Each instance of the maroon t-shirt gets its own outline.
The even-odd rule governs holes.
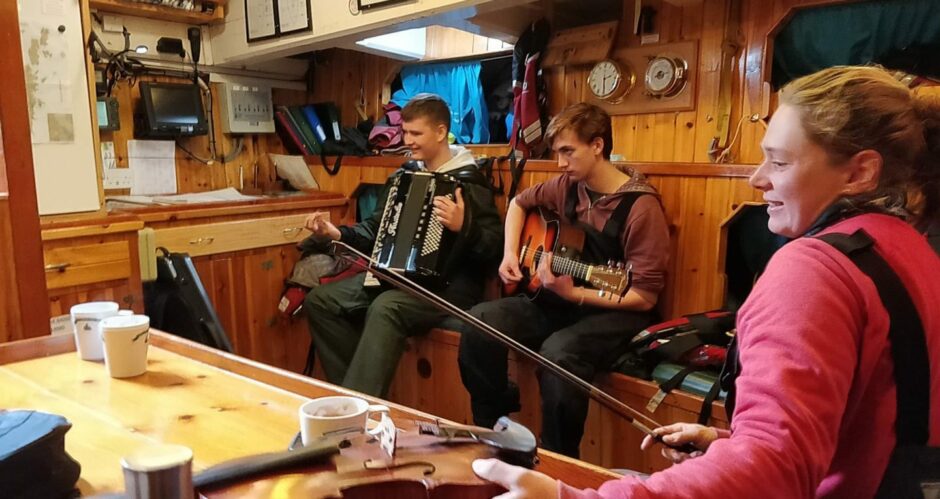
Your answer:
[[[648,192],[653,194],[639,197],[628,214],[620,235],[621,246],[623,250],[623,261],[633,264],[633,287],[657,294],[663,289],[670,250],[670,240],[668,227],[658,195],[641,174],[630,171],[631,179],[619,187],[615,193],[603,195],[593,203],[583,181],[577,186],[578,200],[575,206],[578,221],[601,231],[627,192]],[[517,195],[515,201],[518,206],[526,210],[541,207],[562,216],[573,180],[567,175],[563,174],[529,188]]]

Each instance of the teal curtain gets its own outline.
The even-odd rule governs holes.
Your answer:
[[[451,131],[456,138],[456,143],[488,143],[490,138],[488,122],[489,118],[485,98],[480,78],[481,64],[478,60],[469,62],[426,64],[405,66],[400,73],[402,88],[392,95],[391,101],[402,107],[417,94],[427,92],[439,95],[449,106],[451,113]]]
[[[772,83],[778,88],[791,80],[834,65],[851,65],[866,64],[878,60],[880,56],[890,51],[912,46],[940,43],[940,0],[883,0],[879,1],[805,9],[798,11],[791,20],[775,38]]]

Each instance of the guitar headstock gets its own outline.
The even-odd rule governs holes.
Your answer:
[[[625,264],[621,262],[608,262],[608,265],[593,265],[590,272],[589,281],[592,287],[596,288],[601,296],[607,296],[609,300],[617,297],[618,301],[623,298],[632,285],[632,264]]]

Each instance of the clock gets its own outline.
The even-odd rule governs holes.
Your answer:
[[[686,61],[679,57],[658,56],[651,59],[647,66],[644,83],[647,94],[659,98],[675,96],[683,90],[687,81],[688,65]]]
[[[613,60],[607,59],[596,63],[591,70],[587,79],[588,87],[593,95],[599,99],[612,102],[619,102],[634,86],[636,77],[631,69]]]

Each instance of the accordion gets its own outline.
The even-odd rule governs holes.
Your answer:
[[[452,175],[420,171],[404,171],[392,181],[378,230],[372,256],[378,267],[394,271],[425,282],[439,283],[443,281],[443,273],[451,253],[457,234],[445,228],[433,213],[433,197],[453,195],[459,182]]]

